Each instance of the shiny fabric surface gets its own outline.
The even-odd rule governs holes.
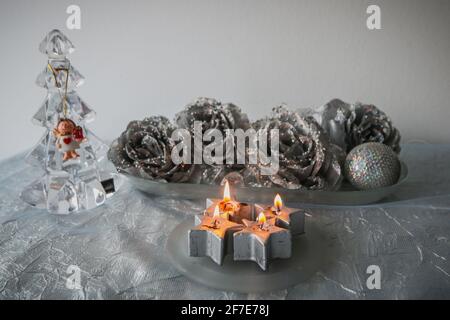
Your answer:
[[[329,264],[320,266],[309,280],[292,288],[264,294],[241,294],[210,289],[186,279],[170,263],[165,252],[165,244],[170,231],[180,222],[199,212],[205,204],[183,200],[148,196],[136,191],[127,183],[104,205],[93,210],[66,216],[54,215],[28,206],[19,200],[19,193],[25,185],[37,177],[35,170],[24,163],[22,154],[0,162],[0,299],[267,299],[423,299],[450,298],[450,145],[405,144],[399,157],[408,164],[410,176],[397,194],[379,204],[353,207],[309,206],[310,219],[315,219],[324,232],[332,254]],[[381,289],[368,289],[366,282],[369,275],[366,271],[371,264],[381,268]],[[81,288],[67,288],[68,269],[71,264],[80,268]]]

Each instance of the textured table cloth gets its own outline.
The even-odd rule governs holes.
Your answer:
[[[450,145],[407,144],[403,146],[401,157],[409,166],[409,177],[399,192],[379,204],[353,207],[312,206],[308,209],[326,236],[326,244],[332,253],[326,265],[317,266],[317,272],[306,281],[288,289],[264,294],[241,294],[210,289],[195,283],[182,276],[169,262],[165,249],[165,243],[170,232],[178,223],[201,210],[203,203],[147,196],[135,190],[127,183],[103,206],[91,211],[67,216],[51,215],[45,211],[29,207],[18,198],[23,187],[37,177],[38,173],[23,162],[23,154],[0,162],[0,298],[5,299],[251,299],[329,299],[417,299],[450,298]],[[366,271],[369,265],[378,265],[381,271],[381,289],[369,290],[365,282],[369,276]],[[72,264],[80,269],[81,288],[67,288],[68,268]]]

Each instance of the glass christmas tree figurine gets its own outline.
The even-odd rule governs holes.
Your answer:
[[[47,65],[36,81],[38,85],[47,89],[46,99],[32,119],[33,123],[45,127],[46,132],[38,143],[26,157],[27,162],[42,169],[44,175],[22,191],[21,197],[24,201],[34,206],[46,208],[52,213],[65,214],[82,210],[92,209],[104,203],[108,194],[114,192],[114,182],[111,171],[111,166],[106,157],[108,147],[97,138],[90,130],[86,128],[86,124],[94,119],[95,113],[78,95],[74,90],[84,82],[84,78],[71,64],[66,55],[74,52],[74,47],[70,40],[60,30],[53,30],[44,38],[38,49],[49,57]]]

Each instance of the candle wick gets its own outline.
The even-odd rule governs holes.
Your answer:
[[[268,230],[268,226],[267,222],[264,222],[259,225],[259,226],[262,231],[266,231]]]

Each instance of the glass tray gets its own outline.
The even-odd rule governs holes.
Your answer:
[[[272,203],[274,196],[278,193],[282,196],[283,200],[288,203],[304,203],[334,205],[360,205],[374,203],[379,201],[395,193],[406,179],[408,175],[408,170],[405,163],[401,161],[401,172],[400,177],[397,183],[391,186],[369,190],[357,190],[348,183],[344,183],[338,191],[324,191],[294,190],[282,188],[266,188],[246,187],[236,188],[237,200],[244,202]],[[123,174],[135,188],[147,194],[174,198],[178,198],[190,200],[204,200],[207,198],[216,198],[220,197],[222,187],[217,185],[209,185],[182,183],[170,183],[158,182],[134,176],[127,174]]]
[[[189,219],[179,224],[170,234],[167,242],[166,249],[173,265],[182,274],[193,281],[214,289],[246,293],[261,293],[285,289],[307,281],[321,270],[332,267],[336,262],[334,255],[329,244],[330,235],[320,228],[314,218],[306,217],[305,234],[292,238],[292,256],[288,259],[276,259],[270,260],[268,271],[262,271],[254,261],[234,261],[232,255],[227,255],[222,266],[217,265],[208,257],[188,257],[188,232],[194,225],[193,219]]]

